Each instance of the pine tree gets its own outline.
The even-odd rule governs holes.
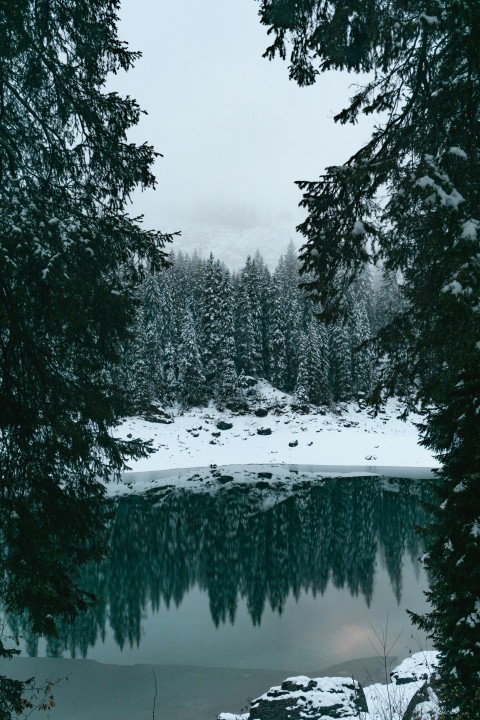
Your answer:
[[[192,314],[190,310],[186,310],[183,319],[181,333],[181,343],[179,347],[178,380],[178,396],[181,402],[188,407],[193,406],[200,405],[205,401],[206,395],[206,383],[200,354],[198,346],[196,332]]]
[[[306,330],[302,335],[299,356],[299,366],[295,390],[295,395],[299,402],[305,403],[322,404],[327,403],[330,399],[328,379],[328,366],[322,330],[315,319],[311,319]]]
[[[322,70],[337,69],[369,73],[367,82],[335,120],[354,123],[360,115],[381,111],[383,120],[377,125],[370,140],[343,165],[331,167],[319,182],[300,182],[308,217],[300,228],[304,235],[303,270],[315,274],[309,290],[321,302],[325,318],[343,317],[348,290],[373,251],[374,259],[383,261],[386,270],[402,277],[401,291],[406,303],[379,333],[379,348],[385,360],[378,391],[395,392],[400,375],[414,377],[417,391],[415,400],[424,407],[423,442],[435,451],[443,465],[434,523],[429,527],[430,547],[426,562],[431,580],[429,595],[432,610],[419,623],[430,632],[440,653],[441,698],[446,709],[459,708],[466,718],[478,716],[479,637],[480,537],[476,524],[480,515],[480,415],[478,408],[480,381],[478,356],[480,335],[478,249],[480,185],[480,136],[479,125],[480,87],[480,15],[478,2],[471,0],[434,3],[377,0],[366,3],[331,0],[261,0],[261,18],[275,39],[265,55],[286,57],[287,41],[291,43],[290,76],[302,85],[311,85]]]
[[[234,319],[232,301],[232,286],[229,272],[222,268],[220,279],[218,302],[219,338],[218,360],[217,365],[218,369],[214,392],[216,398],[220,403],[238,400],[238,381],[235,364],[236,352],[234,336]]]
[[[349,329],[347,323],[338,323],[333,327],[332,334],[332,347],[331,368],[333,375],[334,398],[338,400],[347,401],[351,399],[353,387],[352,384],[352,358],[351,339]]]
[[[350,325],[350,330],[352,350],[352,391],[355,396],[364,395],[368,395],[372,388],[373,382],[373,378],[374,362],[372,349],[368,342],[371,338],[370,322],[368,316],[366,303],[364,299],[357,296],[352,302]]]
[[[275,272],[272,279],[270,295],[270,325],[269,340],[270,358],[269,362],[270,366],[270,372],[269,377],[272,383],[275,387],[285,391],[287,390],[287,370],[288,366],[287,349],[287,330],[283,299],[279,287],[277,272]]]
[[[247,285],[240,278],[238,290],[237,305],[236,309],[237,363],[238,372],[248,375],[256,376],[260,376],[261,361],[261,357],[258,328],[258,318],[249,293]]]
[[[20,0],[1,4],[0,17],[0,474],[2,557],[2,602],[9,611],[26,609],[38,630],[53,631],[56,617],[70,619],[92,600],[78,585],[77,568],[89,559],[96,559],[105,551],[107,504],[101,479],[119,477],[128,459],[147,453],[144,442],[116,440],[111,431],[128,409],[128,393],[117,383],[122,345],[126,342],[135,318],[138,285],[145,268],[158,269],[163,263],[164,236],[144,229],[125,212],[126,202],[136,186],[154,186],[151,168],[156,153],[146,144],[138,146],[126,139],[128,130],[139,121],[140,109],[135,101],[104,90],[108,74],[129,69],[136,57],[117,36],[117,0]],[[4,717],[14,696],[0,698]],[[0,655],[7,653],[0,643]]]
[[[202,312],[201,316],[202,332],[202,352],[205,376],[210,395],[221,402],[235,399],[237,389],[237,378],[235,366],[235,354],[234,327],[231,283],[228,271],[211,255],[206,265],[204,276],[204,284],[202,296]]]
[[[290,242],[285,255],[280,257],[276,272],[285,312],[286,346],[287,369],[286,390],[290,391],[294,389],[298,371],[298,357],[302,328],[302,312],[303,292],[299,288],[300,277],[299,272],[299,261],[292,242]]]

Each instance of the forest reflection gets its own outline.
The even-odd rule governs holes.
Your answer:
[[[296,598],[304,591],[323,595],[329,583],[363,597],[368,605],[372,599],[377,561],[384,563],[398,603],[402,593],[402,563],[407,555],[415,563],[422,550],[422,541],[415,528],[426,524],[427,514],[420,501],[428,499],[428,484],[423,480],[376,478],[342,478],[295,483],[292,487],[236,484],[225,485],[214,493],[167,488],[142,496],[130,496],[116,501],[116,515],[111,527],[111,554],[104,562],[87,566],[82,573],[82,586],[95,594],[98,602],[71,624],[59,625],[57,638],[47,638],[47,654],[51,656],[69,655],[86,657],[89,648],[105,638],[109,626],[120,649],[140,644],[144,612],[156,613],[163,606],[179,605],[193,585],[208,593],[212,620],[217,625],[227,622],[234,623],[239,597],[244,599],[253,624],[260,624],[266,604],[280,614],[290,593]],[[22,617],[14,617],[9,624],[13,631],[23,636],[28,654],[35,656],[38,650],[38,640]]]

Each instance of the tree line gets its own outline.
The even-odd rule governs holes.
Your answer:
[[[134,330],[134,340],[125,346],[122,380],[130,390],[133,412],[145,412],[156,400],[168,405],[178,401],[184,407],[206,404],[212,399],[221,405],[240,408],[244,402],[244,391],[250,377],[267,379],[274,387],[294,395],[298,403],[328,404],[334,401],[346,401],[366,395],[371,391],[376,377],[376,357],[369,342],[378,328],[386,324],[399,302],[399,288],[391,274],[375,278],[367,268],[349,294],[346,313],[342,321],[328,326],[318,320],[314,303],[300,287],[299,262],[291,242],[271,273],[259,252],[248,259],[238,272],[231,272],[222,262],[211,255],[207,260],[181,253],[171,255],[171,267],[160,272],[149,274],[141,285],[139,295],[141,302]]]

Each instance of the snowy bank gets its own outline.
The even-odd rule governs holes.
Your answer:
[[[412,416],[406,421],[400,420],[401,406],[396,400],[389,401],[383,411],[374,418],[356,403],[343,404],[330,412],[314,407],[307,415],[292,409],[291,397],[274,389],[267,382],[261,382],[256,403],[249,414],[241,415],[226,410],[222,412],[212,406],[182,412],[177,409],[168,409],[167,416],[150,418],[132,417],[126,419],[115,431],[122,438],[136,437],[153,440],[154,452],[147,458],[131,462],[131,472],[162,471],[183,468],[195,468],[251,464],[268,465],[295,464],[317,466],[353,466],[366,468],[377,474],[379,466],[392,466],[398,468],[432,468],[438,465],[430,452],[419,445],[419,435],[415,423],[419,421],[419,416]]]

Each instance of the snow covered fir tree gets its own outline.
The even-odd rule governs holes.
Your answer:
[[[298,405],[324,405],[366,397],[373,388],[376,376],[376,361],[370,343],[373,333],[388,321],[392,299],[398,294],[395,278],[375,272],[367,267],[359,281],[349,292],[346,318],[329,327],[318,320],[315,306],[300,286],[299,263],[294,247],[291,242],[271,273],[258,251],[254,257],[248,257],[240,270],[233,273],[212,255],[207,259],[180,253],[170,254],[171,266],[146,278],[140,289],[140,305],[135,327],[135,341],[125,348],[124,379],[132,400],[131,412],[147,414],[152,403],[171,405],[176,402],[184,408],[207,404],[212,400],[220,406],[241,409],[244,404],[244,390],[249,377],[266,379],[276,388],[292,394]]]

